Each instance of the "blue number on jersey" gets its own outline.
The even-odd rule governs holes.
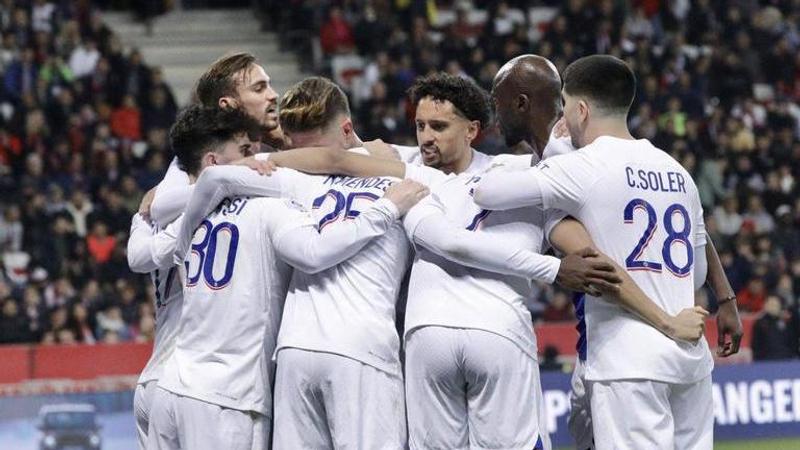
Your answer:
[[[232,278],[238,246],[239,236],[238,228],[234,223],[222,222],[214,227],[209,220],[204,220],[200,227],[205,228],[206,232],[203,241],[192,245],[190,254],[198,256],[197,272],[193,275],[189,275],[190,260],[184,261],[187,272],[187,288],[196,285],[201,276],[209,287],[214,290],[224,289]],[[218,236],[220,232],[226,232],[230,234],[229,244],[226,253],[225,269],[222,276],[218,280],[214,276],[213,270],[217,252]]]
[[[354,200],[358,198],[365,198],[375,202],[380,196],[370,192],[351,192],[346,197],[341,192],[331,189],[323,195],[314,199],[312,205],[312,209],[319,209],[328,197],[335,200],[334,209],[329,213],[324,215],[318,223],[318,230],[322,230],[327,225],[336,221],[344,212],[344,219],[354,219],[361,213],[353,207]]]
[[[670,272],[679,277],[684,277],[689,273],[693,262],[693,249],[689,237],[691,229],[691,222],[688,212],[685,207],[679,204],[673,204],[666,209],[663,220],[667,236],[662,248],[662,255],[664,264]],[[644,210],[647,214],[648,224],[642,237],[629,255],[625,258],[626,266],[629,270],[647,270],[660,273],[663,265],[657,262],[640,260],[639,258],[649,243],[657,227],[657,215],[652,205],[645,200],[637,198],[631,201],[626,205],[623,216],[625,223],[633,223],[635,210]],[[677,266],[672,257],[671,249],[674,242],[683,243],[687,250],[687,263],[683,266]],[[676,213],[683,217],[683,229],[679,231],[674,230],[673,217]]]
[[[482,210],[474,216],[471,222],[466,229],[470,231],[476,231],[485,218],[488,217],[492,210]]]

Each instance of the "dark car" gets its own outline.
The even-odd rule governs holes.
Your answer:
[[[61,450],[76,449],[96,450],[101,448],[100,426],[96,420],[96,411],[94,406],[90,404],[56,404],[43,406],[39,413],[39,421],[37,426],[41,432],[39,450],[50,450],[57,449]]]

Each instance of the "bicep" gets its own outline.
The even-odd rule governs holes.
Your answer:
[[[575,253],[585,248],[594,246],[594,243],[585,227],[577,220],[571,217],[566,217],[553,226],[549,234],[549,240],[552,246],[560,252],[564,254],[568,254]]]

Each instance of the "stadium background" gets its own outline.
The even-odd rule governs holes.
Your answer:
[[[647,138],[674,155],[696,178],[706,213],[706,223],[737,295],[746,331],[745,348],[734,358],[718,361],[718,440],[800,435],[800,187],[800,0],[651,0],[489,1],[357,0],[334,2],[324,0],[198,1],[3,1],[0,7],[0,342],[0,448],[35,448],[34,417],[42,403],[92,400],[103,414],[106,448],[132,448],[131,387],[147,357],[153,334],[153,290],[147,278],[129,273],[124,255],[129,223],[143,193],[159,181],[171,157],[165,135],[179,108],[189,102],[192,83],[207,65],[227,51],[244,50],[257,54],[280,92],[308,74],[326,74],[348,90],[357,131],[364,138],[414,144],[413,112],[404,96],[415,77],[439,70],[472,78],[487,89],[501,63],[521,53],[536,53],[551,59],[560,70],[585,53],[610,53],[627,60],[636,71],[640,86],[629,120],[634,136]],[[546,379],[552,379],[551,410],[562,409],[559,387],[574,352],[573,312],[567,294],[543,285],[529,305],[536,322]],[[485,131],[476,147],[493,154],[503,149],[495,126]],[[759,441],[764,448],[800,448],[800,441]],[[716,299],[704,291],[696,301],[714,311]],[[710,322],[709,339],[714,347],[714,325]]]

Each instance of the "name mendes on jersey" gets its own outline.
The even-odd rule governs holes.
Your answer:
[[[391,185],[393,181],[391,178],[383,177],[372,177],[362,178],[337,175],[331,175],[324,180],[323,184],[333,186],[341,186],[353,189],[375,189],[384,191]]]

